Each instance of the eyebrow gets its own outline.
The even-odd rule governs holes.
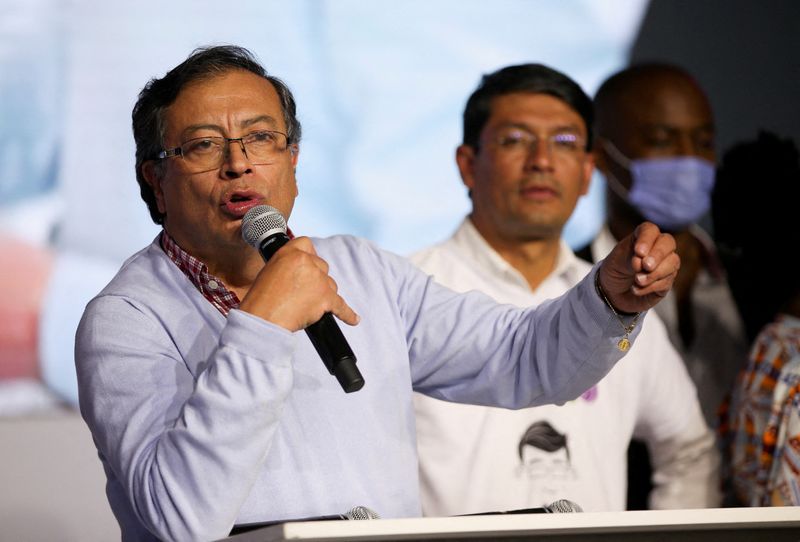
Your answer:
[[[276,119],[269,115],[261,115],[251,119],[247,119],[243,121],[240,125],[242,127],[248,127],[261,122],[264,122],[270,125],[274,128],[278,128],[278,123]]]
[[[684,130],[684,128],[682,127],[664,123],[650,123],[643,125],[643,129],[657,129],[669,131],[680,130]],[[707,123],[702,125],[689,128],[692,131],[704,130],[709,131],[715,131],[716,127],[714,123]]]
[[[279,125],[275,118],[269,115],[259,115],[259,116],[243,120],[239,125],[240,128],[246,128],[262,122],[268,124],[272,128],[277,128]],[[211,130],[223,134],[224,130],[221,126],[214,124],[195,124],[187,127],[181,132],[181,136],[185,137],[200,130]]]
[[[576,124],[572,123],[570,124],[558,125],[548,130],[548,133],[556,133],[568,131],[573,131],[580,134],[582,127]],[[535,131],[529,126],[523,123],[509,122],[498,126],[499,129],[513,128],[520,129],[527,132],[532,133]]]

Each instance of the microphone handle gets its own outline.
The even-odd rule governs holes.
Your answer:
[[[331,312],[326,312],[320,320],[306,327],[305,331],[330,374],[335,376],[344,391],[348,393],[360,390],[365,383],[364,379],[356,365],[356,358],[333,316]],[[265,238],[259,245],[259,251],[264,261],[268,261],[276,252],[291,239],[284,233],[276,233]]]
[[[254,530],[274,525],[295,522],[323,521],[340,520],[365,520],[380,519],[380,516],[374,511],[364,506],[355,506],[348,513],[293,519],[287,519],[265,522],[260,522],[235,525],[228,536],[232,536]]]
[[[520,514],[558,513],[574,513],[583,512],[583,509],[578,504],[566,499],[559,499],[544,507],[495,511],[467,514],[463,514],[455,517],[466,516],[495,515]]]
[[[331,312],[325,312],[319,321],[306,327],[305,331],[317,351],[330,374],[334,375],[346,393],[357,391],[362,388],[365,382],[356,365],[356,359]]]

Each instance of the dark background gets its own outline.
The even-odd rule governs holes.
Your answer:
[[[651,0],[630,54],[630,61],[668,61],[684,67],[696,77],[708,94],[716,117],[718,157],[733,144],[743,140],[755,138],[759,129],[766,129],[800,143],[800,0]]]

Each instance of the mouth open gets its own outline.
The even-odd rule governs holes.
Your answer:
[[[251,191],[238,191],[227,194],[221,205],[224,212],[229,215],[236,218],[241,218],[253,207],[264,203],[264,199],[262,195]]]

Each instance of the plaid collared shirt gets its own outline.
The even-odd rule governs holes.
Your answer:
[[[238,308],[240,301],[235,293],[227,289],[221,280],[208,272],[207,266],[201,261],[184,251],[171,237],[166,231],[162,230],[160,241],[161,247],[170,258],[189,279],[207,300],[212,303],[225,317],[231,309]]]
[[[755,341],[748,364],[740,374],[733,392],[733,398],[722,406],[720,432],[731,472],[727,474],[735,496],[744,506],[800,506],[800,319],[786,315],[779,315],[774,322],[764,328]]]

